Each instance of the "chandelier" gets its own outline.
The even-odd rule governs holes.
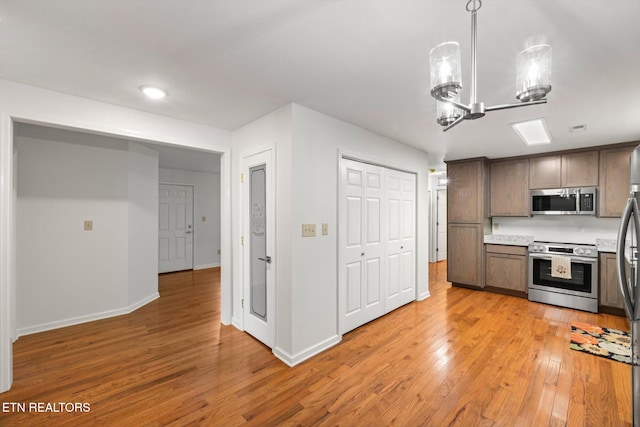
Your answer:
[[[476,92],[476,79],[477,11],[482,7],[482,0],[469,0],[466,5],[466,10],[471,13],[471,69],[470,100],[468,105],[460,103],[461,77],[460,45],[454,41],[446,42],[438,45],[430,51],[430,66],[431,94],[437,101],[437,123],[445,127],[442,131],[447,131],[464,120],[473,120],[483,117],[486,112],[547,103],[546,96],[551,90],[550,78],[551,68],[551,46],[544,44],[536,45],[528,48],[519,53],[517,60],[516,98],[521,102],[512,104],[507,104],[485,107],[484,103],[477,101]]]

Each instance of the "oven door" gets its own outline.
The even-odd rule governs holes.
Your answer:
[[[598,270],[596,258],[591,258],[571,257],[571,279],[564,279],[551,276],[551,256],[542,254],[529,254],[529,288],[543,291],[547,291],[570,295],[574,295],[592,298],[597,298],[598,294],[597,286]]]

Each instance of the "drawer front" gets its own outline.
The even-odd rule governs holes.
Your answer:
[[[487,253],[495,253],[516,255],[527,256],[528,247],[518,246],[506,245],[486,244],[486,249],[485,247]]]

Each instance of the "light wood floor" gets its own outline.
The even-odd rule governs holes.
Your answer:
[[[92,411],[84,413],[0,413],[0,425],[58,426],[89,425],[133,426],[150,425],[272,426],[317,425],[366,426],[492,426],[630,426],[630,366],[569,350],[570,321],[576,320],[616,328],[628,328],[625,318],[593,314],[529,302],[513,297],[452,287],[446,281],[444,262],[430,267],[432,296],[423,302],[411,303],[344,336],[341,344],[292,369],[276,359],[268,348],[231,326],[219,325],[219,271],[215,269],[162,275],[160,279],[161,298],[129,315],[22,337],[15,344],[14,387],[0,397],[0,402],[88,402]]]

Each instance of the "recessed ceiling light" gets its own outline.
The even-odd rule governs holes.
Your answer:
[[[163,90],[156,87],[148,86],[141,86],[140,89],[147,97],[154,99],[159,99],[163,98],[167,96],[167,92]]]
[[[542,118],[521,122],[513,123],[512,126],[519,136],[524,140],[527,145],[546,144],[551,142],[551,137],[548,131],[545,120]]]

